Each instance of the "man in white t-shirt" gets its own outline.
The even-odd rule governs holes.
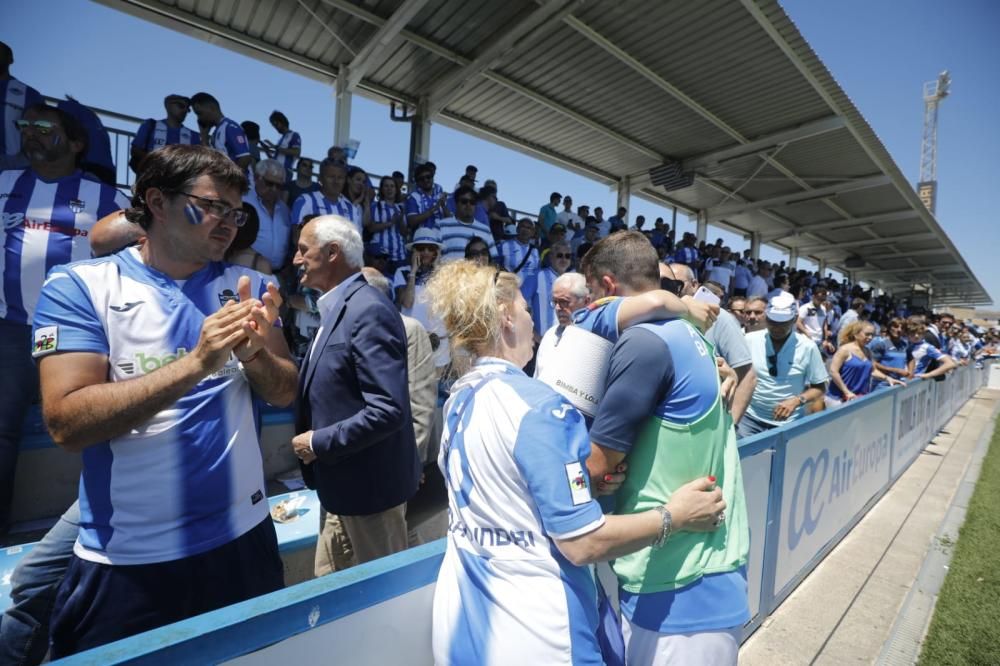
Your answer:
[[[568,230],[573,230],[583,228],[583,221],[572,209],[573,200],[571,196],[567,195],[563,199],[564,210],[558,213],[556,218],[556,222],[563,225]]]
[[[802,305],[799,309],[796,330],[810,338],[823,353],[832,353],[836,350],[834,346],[829,340],[829,328],[827,320],[827,315],[824,305],[828,293],[826,287],[818,286],[813,291],[811,302]]]

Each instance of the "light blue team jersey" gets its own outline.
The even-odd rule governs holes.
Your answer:
[[[407,254],[405,241],[396,224],[373,234],[372,240],[382,251],[386,253],[391,261],[396,262],[405,261]],[[379,224],[390,222],[402,211],[399,204],[379,200],[371,202],[371,219],[373,223]]]
[[[280,139],[277,145],[278,148],[286,149],[296,147],[301,148],[301,136],[296,132],[289,130]],[[279,154],[277,158],[285,168],[289,178],[293,178],[293,167],[297,158],[292,155],[285,154],[283,155]]]
[[[498,247],[500,261],[504,269],[512,273],[520,267],[520,270],[516,272],[521,282],[521,292],[526,301],[530,303],[531,299],[537,288],[537,277],[540,266],[539,251],[530,244],[522,243],[515,239],[509,239],[501,242]]]
[[[139,127],[131,147],[150,152],[168,145],[200,145],[200,136],[198,132],[183,126],[175,128],[169,126],[165,120],[156,120],[149,118]]]
[[[74,551],[81,559],[117,565],[144,564],[174,560],[202,553],[234,540],[267,518],[268,511],[253,400],[249,383],[234,356],[224,367],[200,382],[183,397],[131,432],[85,448],[79,493],[81,525]],[[204,318],[219,309],[226,300],[235,299],[238,279],[245,274],[252,280],[252,294],[263,295],[268,277],[248,268],[213,262],[184,281],[183,286],[144,264],[137,249],[129,248],[109,257],[79,262],[54,269],[45,282],[34,321],[34,356],[39,357],[58,352],[88,352],[107,356],[110,382],[121,382],[147,375],[191,352],[196,347]]]
[[[661,339],[631,337],[628,347],[619,349],[621,365],[633,367],[629,379],[655,393],[666,372],[671,378],[671,393],[657,408],[657,417],[677,423],[693,423],[713,408],[719,391],[714,364],[709,368],[704,359],[707,351],[700,338],[689,325],[675,321],[640,325],[630,336],[653,334]],[[747,619],[746,570],[742,567],[736,571],[706,575],[687,586],[674,590],[650,593],[631,593],[619,587],[619,600],[622,613],[634,624],[651,631],[670,633],[703,631],[738,625]],[[613,343],[618,343],[620,335],[618,316],[623,299],[618,297],[602,298],[573,314],[574,324]],[[643,360],[635,344],[643,341],[657,345],[667,344],[667,354],[659,353],[660,366]],[[602,411],[604,433],[632,428]],[[615,415],[622,415],[625,410],[614,409]],[[606,439],[602,433],[593,438]],[[611,511],[613,505],[602,502]]]
[[[875,362],[893,368],[906,369],[909,356],[909,346],[907,341],[901,338],[895,344],[889,336],[875,338],[867,347],[872,353],[872,357]],[[882,380],[878,380],[873,384],[873,390],[889,384]]]
[[[211,138],[211,147],[224,154],[234,161],[251,154],[249,145],[242,127],[234,121],[224,117],[214,129]]]
[[[0,101],[3,105],[2,116],[0,116],[0,149],[6,155],[15,155],[20,152],[21,142],[20,132],[15,124],[17,120],[21,119],[26,109],[32,106],[44,102],[43,98],[37,90],[12,77],[6,80],[0,81]]]
[[[0,273],[3,277],[3,288],[0,294],[0,318],[19,324],[31,324],[39,292],[49,270],[58,265],[91,258],[90,231],[99,219],[129,205],[127,198],[115,189],[77,171],[69,176],[52,181],[43,180],[30,169],[0,171],[0,207],[3,225],[0,229],[3,250],[0,254]]]
[[[496,244],[489,226],[475,220],[471,223],[463,223],[453,216],[439,221],[433,226],[440,231],[443,245],[439,261],[444,262],[464,259],[466,246],[474,238],[479,238],[487,245],[491,258],[495,260],[498,256]]]
[[[918,375],[929,371],[929,368],[933,361],[936,361],[944,355],[940,350],[929,343],[925,340],[922,340],[918,343],[911,346],[910,353],[911,358],[915,360],[914,375]]]
[[[573,566],[559,551],[552,539],[568,539],[594,531],[605,522],[598,504],[591,498],[586,463],[591,448],[581,414],[559,394],[506,361],[485,357],[456,382],[444,410],[445,428],[438,462],[448,486],[449,508],[448,546],[435,589],[433,647],[436,664],[602,664],[595,633],[598,622],[595,583],[588,567]]]
[[[553,285],[558,276],[553,269],[546,267],[538,272],[536,278],[536,288],[530,299],[526,299],[531,307],[532,316],[535,332],[540,336],[557,323],[557,318],[551,302]]]
[[[360,208],[342,195],[335,201],[331,201],[320,191],[301,194],[293,204],[291,216],[293,225],[301,226],[303,218],[312,215],[339,215],[353,222],[359,234],[363,234],[363,218]]]
[[[439,185],[435,184],[430,194],[426,193],[422,190],[417,188],[410,192],[405,202],[405,212],[408,217],[421,214],[433,208],[436,204],[442,193],[442,189]],[[445,216],[439,209],[423,222],[421,226],[436,228],[436,223]]]

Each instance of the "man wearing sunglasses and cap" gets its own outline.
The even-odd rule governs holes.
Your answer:
[[[795,330],[799,310],[793,295],[784,292],[770,299],[765,311],[766,328],[748,333],[746,339],[751,351],[757,384],[746,412],[738,425],[738,436],[746,437],[774,428],[804,416],[804,405],[823,396],[829,377],[818,348],[808,336]]]
[[[198,132],[185,127],[183,123],[190,110],[190,102],[188,97],[176,93],[165,96],[164,103],[166,117],[159,120],[148,118],[139,127],[131,147],[131,164],[134,171],[138,171],[137,167],[148,153],[168,145],[200,145],[200,136]]]
[[[83,453],[80,503],[80,530],[69,565],[55,598],[51,624],[52,656],[58,658],[275,590],[283,585],[282,567],[266,498],[253,399],[284,407],[294,399],[298,374],[280,330],[278,288],[268,277],[244,267],[221,263],[246,215],[239,196],[248,189],[243,171],[226,157],[204,146],[167,146],[147,156],[127,218],[144,229],[146,241],[107,257],[53,268],[43,286],[35,314],[33,355],[38,359],[44,418],[54,442],[66,450]]]

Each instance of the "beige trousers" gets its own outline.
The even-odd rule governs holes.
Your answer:
[[[339,516],[320,510],[321,529],[317,543],[314,565],[314,573],[318,577],[407,549],[407,527],[405,518],[406,502],[385,511],[374,514],[359,516]]]

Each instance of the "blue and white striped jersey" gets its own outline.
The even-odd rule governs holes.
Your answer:
[[[51,182],[42,179],[30,169],[0,171],[0,209],[2,213],[3,252],[0,256],[0,272],[3,276],[3,290],[0,294],[0,317],[12,322],[30,325],[39,293],[48,271],[58,265],[89,258],[91,254],[89,235],[91,229],[100,218],[116,210],[127,208],[129,201],[116,190],[79,171],[71,175]]]
[[[558,322],[552,302],[552,289],[558,274],[548,266],[538,271],[536,282],[536,288],[530,299],[526,299],[530,303],[535,333],[541,336],[550,328]]]
[[[472,239],[477,237],[483,240],[488,247],[491,259],[497,259],[498,255],[496,244],[489,226],[475,220],[471,223],[464,223],[453,217],[449,217],[438,221],[434,226],[441,231],[443,246],[439,262],[444,262],[464,259],[466,246]]]
[[[165,120],[156,120],[149,118],[139,128],[133,141],[132,147],[150,152],[168,145],[199,145],[201,140],[198,132],[183,126],[176,128],[170,127]]]
[[[372,242],[379,246],[388,256],[391,261],[397,262],[406,260],[407,252],[404,239],[399,230],[398,225],[393,225],[381,231],[375,232],[372,238]],[[373,223],[381,224],[392,221],[397,215],[401,214],[401,205],[378,200],[371,203],[371,219]]]
[[[408,217],[412,215],[419,215],[434,207],[442,194],[442,189],[439,185],[435,184],[430,195],[418,188],[414,188],[409,194],[405,203],[405,212]],[[436,211],[433,215],[423,222],[422,226],[429,227],[435,227],[437,221],[445,217],[440,211]]]
[[[363,234],[363,219],[361,208],[342,195],[336,201],[332,201],[320,191],[301,194],[295,201],[292,210],[292,224],[297,226],[302,224],[302,219],[310,215],[338,215],[354,222],[359,234]]]
[[[520,242],[516,239],[509,239],[501,242],[498,247],[501,263],[504,269],[512,273],[520,266],[520,270],[516,273],[521,281],[521,292],[526,301],[530,303],[532,295],[537,288],[537,277],[540,266],[539,250],[530,244]],[[531,255],[525,260],[525,255]]]
[[[0,125],[0,149],[6,155],[14,155],[19,153],[21,145],[20,132],[14,123],[22,117],[25,109],[44,101],[40,93],[33,88],[14,78],[10,78],[6,80],[0,80],[0,101],[3,105],[3,113]]]
[[[448,544],[435,589],[433,646],[436,664],[602,664],[595,633],[598,619],[595,582],[588,567],[575,567],[564,558],[551,539],[568,539],[594,531],[605,522],[598,503],[591,498],[586,463],[591,447],[581,414],[559,394],[506,361],[485,357],[456,382],[444,410],[445,426],[438,462],[448,486],[449,506]]]
[[[214,129],[211,136],[211,147],[231,158],[234,162],[243,157],[251,155],[249,144],[241,126],[231,119],[224,117]]]
[[[301,148],[301,138],[299,133],[290,130],[282,135],[277,145],[278,148],[285,149],[295,147]],[[297,158],[291,155],[284,155],[278,154],[277,159],[285,168],[290,178],[292,177],[294,164]]]
[[[80,491],[81,530],[73,552],[84,560],[119,565],[145,564],[189,557],[232,541],[266,519],[268,510],[252,394],[241,367],[233,356],[222,369],[203,380],[179,400],[131,432],[84,449]],[[253,293],[263,294],[268,277],[248,268],[213,262],[184,281],[183,286],[145,265],[134,246],[111,256],[58,267],[49,274],[42,291],[35,320],[33,353],[37,357],[59,352],[91,352],[108,356],[110,382],[126,381],[154,372],[195,349],[204,320],[227,300],[236,298],[237,280],[244,274],[251,279]]]

